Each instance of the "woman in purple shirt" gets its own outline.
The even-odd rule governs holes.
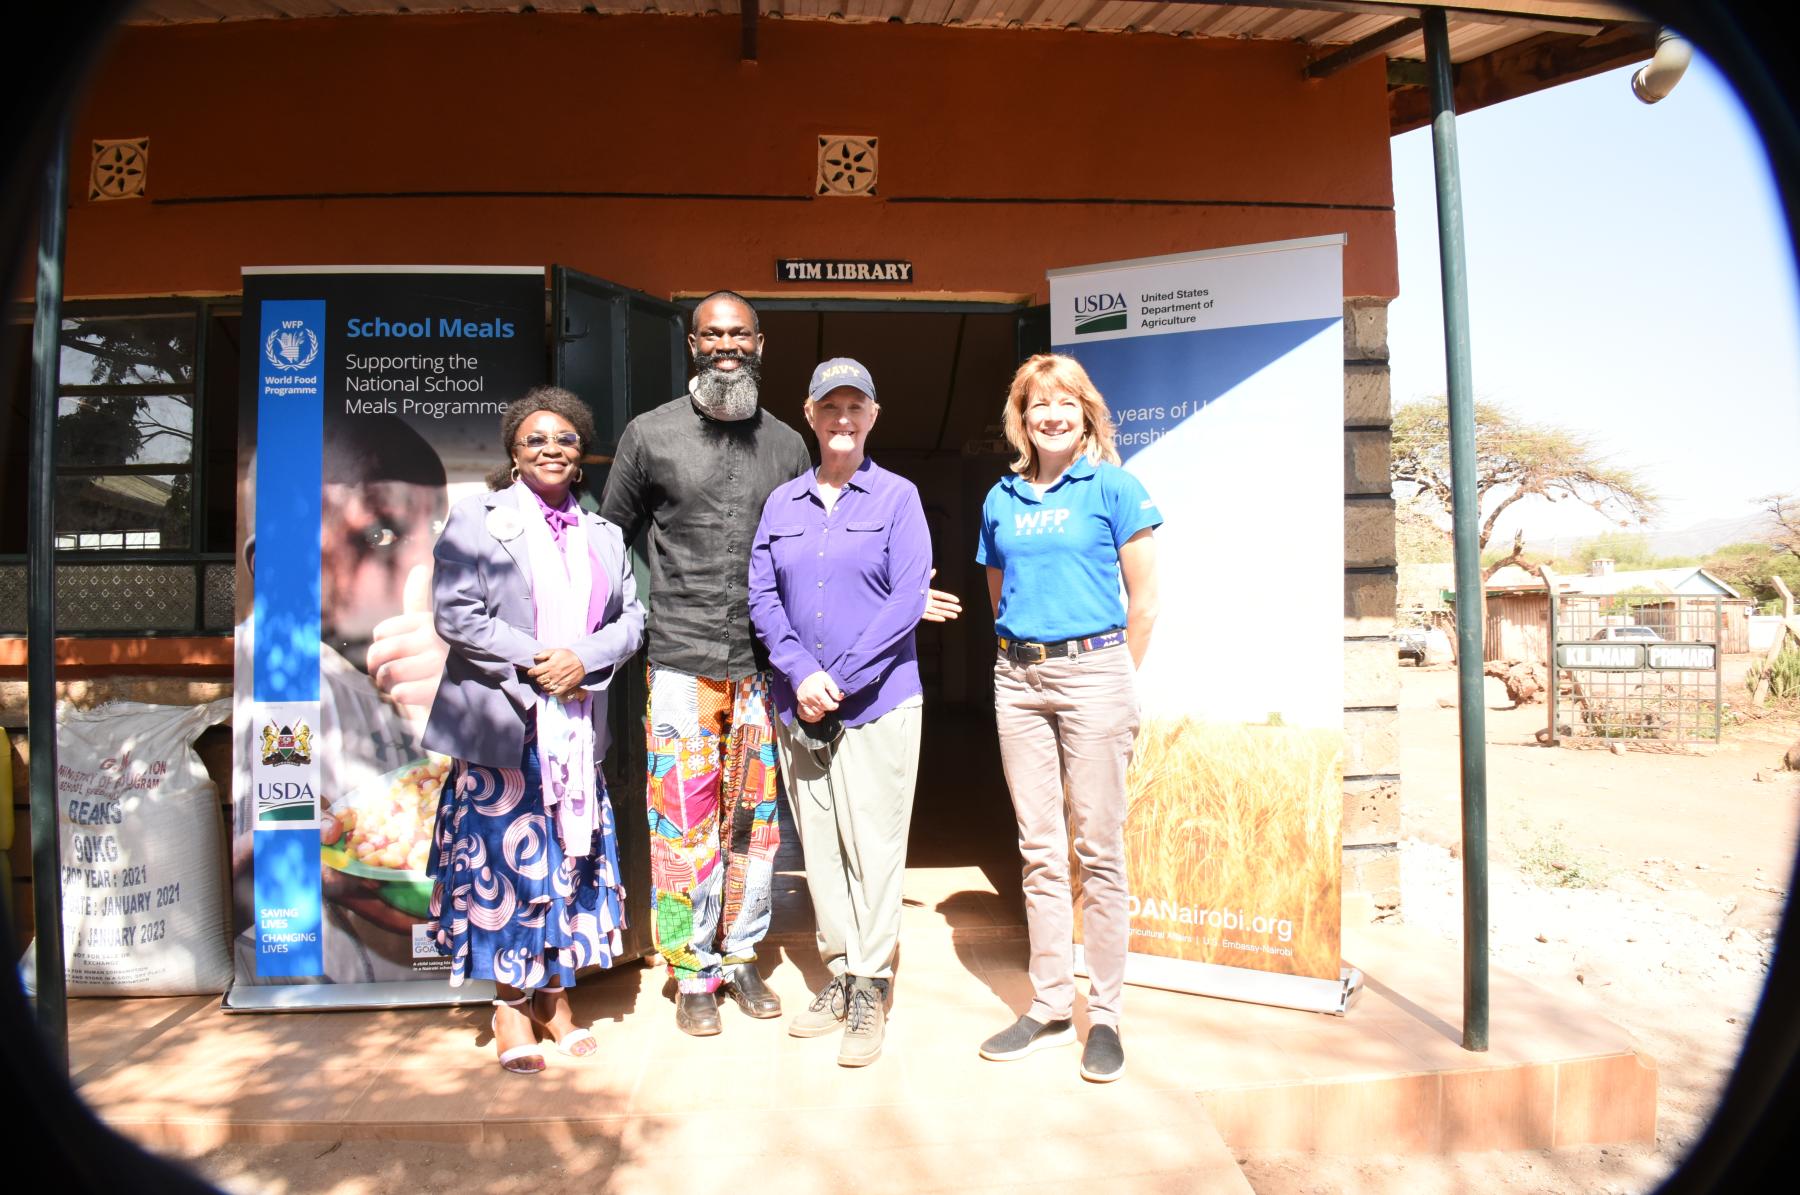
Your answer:
[[[866,458],[864,444],[880,410],[870,373],[856,361],[837,357],[814,369],[804,413],[820,444],[820,466],[773,491],[765,505],[751,551],[749,601],[752,623],[770,653],[781,767],[795,815],[817,924],[818,949],[833,977],[788,1027],[794,1037],[816,1037],[844,1030],[838,1060],[843,1066],[864,1066],[878,1058],[884,1035],[886,1002],[900,926],[902,879],[919,750],[922,696],[913,633],[926,604],[932,550],[917,488]]]

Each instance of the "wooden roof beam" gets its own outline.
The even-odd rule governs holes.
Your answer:
[[[1654,51],[1656,26],[1635,24],[1616,27],[1591,37],[1542,34],[1456,65],[1455,104],[1458,114],[1649,59]],[[1428,125],[1432,116],[1426,88],[1404,87],[1389,91],[1390,136]]]
[[[1423,20],[1415,17],[1401,20],[1317,59],[1308,64],[1304,73],[1310,79],[1324,78],[1383,53],[1395,45],[1417,34],[1423,27]]]
[[[1617,4],[1587,4],[1575,11],[1540,0],[1490,0],[1473,4],[1457,3],[1421,4],[1413,0],[1226,0],[1160,0],[1164,3],[1179,5],[1248,7],[1329,12],[1365,15],[1391,15],[1397,18],[1418,17],[1424,8],[1434,7],[1461,21],[1510,25],[1523,29],[1591,36],[1622,23],[1644,21],[1643,16]]]

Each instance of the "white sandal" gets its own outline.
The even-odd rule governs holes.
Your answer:
[[[578,1027],[565,1034],[561,1039],[557,1039],[548,1020],[539,1016],[535,998],[540,992],[564,992],[564,988],[560,986],[553,988],[539,988],[530,993],[531,1004],[528,1016],[550,1036],[558,1051],[566,1056],[580,1058],[591,1056],[599,1050],[598,1040],[590,1029]],[[590,1046],[586,1049],[577,1049],[585,1043]]]
[[[531,1045],[515,1047],[499,1053],[499,1062],[503,1070],[516,1074],[538,1074],[546,1069],[545,1056],[535,1041]],[[504,1000],[496,998],[493,1002],[495,1009],[492,1028],[497,1041],[499,1035],[497,1025],[500,1007],[519,1007],[528,1005],[532,998],[532,993],[528,992],[515,1000]],[[532,1009],[522,1008],[522,1014],[535,1024],[536,1018]]]

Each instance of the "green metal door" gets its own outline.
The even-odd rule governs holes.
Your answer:
[[[1032,355],[1051,352],[1049,305],[1039,305],[1020,308],[1016,317],[1015,341],[1018,360],[1021,364]]]

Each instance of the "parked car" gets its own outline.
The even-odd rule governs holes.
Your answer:
[[[1426,662],[1428,635],[1425,628],[1402,628],[1395,631],[1392,637],[1397,647],[1398,655],[1401,660],[1411,660],[1415,666],[1421,666]]]
[[[1654,629],[1639,625],[1606,626],[1592,636],[1592,641],[1607,641],[1649,643],[1659,643],[1665,641]]]

